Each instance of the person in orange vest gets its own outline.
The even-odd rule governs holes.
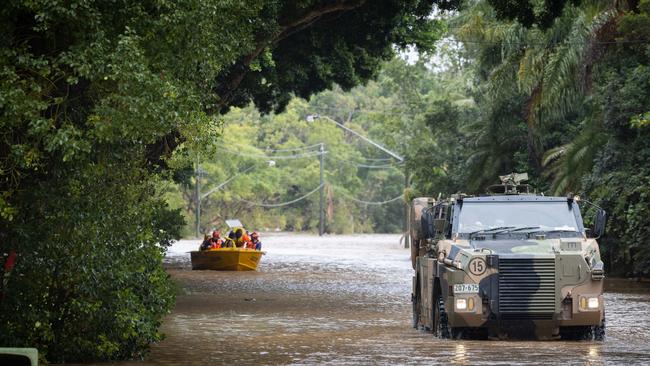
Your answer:
[[[248,231],[244,230],[243,231],[242,236],[241,241],[242,239],[243,247],[246,248],[250,248],[250,241],[251,243],[250,237]]]
[[[220,232],[216,230],[212,232],[212,237],[210,240],[210,249],[218,249],[222,248],[223,243],[223,239],[220,236]]]
[[[248,249],[255,249],[255,245],[254,245],[251,237],[249,232],[247,231],[245,235],[244,234],[245,243],[245,247]]]

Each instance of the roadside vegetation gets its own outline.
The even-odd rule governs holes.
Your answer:
[[[245,106],[252,102],[263,112],[283,109],[294,94],[305,97],[336,84],[349,88],[373,77],[383,61],[391,59],[397,47],[415,46],[424,51],[431,50],[440,33],[440,22],[428,18],[433,5],[424,1],[385,1],[380,8],[367,1],[165,1],[7,0],[0,9],[0,252],[4,259],[17,252],[15,267],[4,276],[0,309],[0,345],[36,347],[49,362],[107,360],[142,357],[150,344],[163,338],[157,328],[173,304],[173,291],[160,259],[172,239],[179,238],[184,223],[180,212],[168,206],[160,186],[194,161],[197,152],[208,151],[222,136],[223,112],[234,106]],[[170,166],[171,155],[179,159]]]

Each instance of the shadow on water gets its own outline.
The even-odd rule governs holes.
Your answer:
[[[398,235],[318,236],[274,234],[265,237],[263,249],[267,252],[257,272],[191,271],[188,252],[199,245],[194,241],[180,241],[172,247],[165,260],[168,271],[181,289],[174,311],[166,318],[162,328],[167,338],[154,346],[147,360],[118,363],[123,365],[282,364],[356,365],[363,364],[443,364],[475,365],[550,364],[600,365],[605,364],[650,364],[650,290],[648,286],[623,280],[609,281],[605,298],[607,313],[607,339],[603,342],[470,341],[441,340],[411,327],[410,291],[412,271],[408,251],[400,247]]]

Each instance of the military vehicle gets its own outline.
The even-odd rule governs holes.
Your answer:
[[[414,269],[412,298],[414,327],[430,331],[442,338],[468,338],[511,339],[515,338],[558,339],[603,339],[605,335],[605,315],[603,299],[604,269],[597,240],[604,232],[606,217],[604,210],[575,196],[553,197],[537,194],[525,183],[527,173],[501,176],[501,184],[488,187],[488,195],[473,197],[458,194],[446,199],[417,198],[413,201],[411,217],[412,260]],[[593,228],[584,228],[580,207],[590,204],[595,215]]]

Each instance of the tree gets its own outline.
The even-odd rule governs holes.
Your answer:
[[[161,271],[161,258],[168,241],[180,235],[180,214],[163,203],[160,179],[172,177],[188,180],[187,175],[170,173],[170,157],[176,156],[173,168],[186,171],[199,152],[209,152],[222,131],[221,111],[254,100],[263,111],[283,108],[292,92],[304,96],[331,86],[334,81],[347,88],[374,77],[382,60],[392,57],[393,48],[413,44],[426,51],[438,34],[438,22],[429,18],[433,5],[427,1],[390,1],[380,4],[361,0],[311,1],[271,1],[160,0],[100,2],[73,0],[67,2],[8,0],[0,11],[0,126],[0,253],[16,250],[20,255],[0,307],[0,341],[7,346],[37,345],[50,361],[106,360],[141,356],[150,342],[161,338],[156,328],[173,301],[169,281]],[[106,263],[130,259],[110,266]]]
[[[564,2],[524,3],[521,8],[509,7],[506,1],[476,2],[460,12],[452,24],[459,25],[455,35],[464,42],[468,57],[477,60],[478,93],[477,102],[480,109],[486,111],[476,125],[478,148],[473,153],[470,165],[477,167],[468,178],[481,186],[484,174],[507,173],[509,169],[534,170],[533,183],[541,190],[557,194],[579,192],[602,206],[610,213],[609,235],[601,241],[609,257],[608,266],[618,274],[646,274],[647,248],[641,243],[647,234],[645,188],[649,162],[641,141],[648,136],[644,122],[650,93],[647,86],[648,45],[648,2]]]

